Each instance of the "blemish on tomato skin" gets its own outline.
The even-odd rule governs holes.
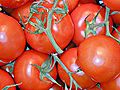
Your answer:
[[[0,42],[3,43],[7,42],[7,36],[5,32],[0,32]]]

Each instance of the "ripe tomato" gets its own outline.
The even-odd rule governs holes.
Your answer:
[[[120,40],[120,34],[119,34],[115,31],[113,31],[112,35],[116,38]],[[120,33],[120,25],[117,29]]]
[[[77,62],[78,64],[85,73],[90,76],[97,82],[107,82],[109,80],[113,79],[120,71],[120,46],[116,41],[109,37],[104,35],[99,35],[97,36],[93,36],[83,41],[84,42],[80,44],[78,50],[78,58]]]
[[[105,83],[101,83],[102,90],[120,90],[120,75],[115,79]]]
[[[120,0],[113,0],[115,1],[111,0],[103,0],[104,4],[112,10],[118,11],[117,10],[119,11],[120,9]]]
[[[4,6],[4,7],[11,8],[16,8],[24,4],[30,0],[0,0],[0,4]]]
[[[54,38],[56,42],[61,48],[62,49],[63,49],[68,45],[72,38],[74,33],[74,26],[71,19],[70,15],[68,14],[58,23],[56,25],[55,21],[59,19],[60,19],[61,15],[59,13],[59,15],[55,13],[54,14],[52,18],[52,27],[51,31]],[[46,36],[45,32],[44,32],[40,34],[32,34],[26,31],[28,30],[32,31],[32,32],[36,30],[36,28],[30,24],[27,24],[26,28],[25,32],[26,30],[25,34],[27,39],[28,44],[33,48],[38,51],[45,53],[49,53],[56,52],[53,46],[49,40],[50,39]],[[32,18],[29,20],[33,22],[36,23],[36,19],[35,18]],[[34,14],[33,17],[36,17],[40,18],[40,15],[38,14]],[[46,17],[47,15],[46,11],[41,18]],[[46,4],[47,5],[45,6],[50,8],[51,7],[50,4]],[[40,12],[45,10],[41,9],[40,8]],[[45,28],[46,26],[46,22],[44,26]]]
[[[9,85],[11,85],[15,84],[13,79],[11,79],[13,78],[9,75],[10,74],[5,71],[1,69],[0,70],[0,90],[1,90],[5,87]],[[12,87],[7,90],[16,90],[16,87]]]
[[[79,0],[79,4],[83,4],[90,3],[96,3],[96,0]]]
[[[37,68],[31,65],[32,64],[36,64],[41,66],[48,58],[48,55],[47,54],[39,53],[33,50],[29,50],[31,51],[27,51],[25,52],[16,60],[13,73],[14,75],[14,79],[16,83],[18,83],[23,82],[21,83],[23,84],[18,87],[22,90],[47,90],[54,84],[51,81],[46,78],[44,78],[42,82],[42,80],[40,80],[39,76],[40,78],[40,73]],[[57,76],[57,71],[55,66],[52,71],[50,72],[51,78],[52,76],[55,80]]]
[[[115,14],[111,16],[113,17],[112,18],[115,24],[120,24],[120,14]]]
[[[99,11],[100,7],[99,5],[93,4],[82,4],[84,5],[79,5],[71,14],[72,19],[75,26],[75,31],[73,39],[73,42],[77,45],[78,45],[86,38],[85,36],[85,32],[86,26],[85,19],[89,14],[89,17],[87,19],[90,23],[96,15],[97,12]],[[104,21],[105,15],[105,10],[103,7],[99,14],[96,21],[96,24],[101,23]],[[97,35],[104,34],[106,33],[106,28],[104,27],[101,28],[101,27],[96,30]],[[112,26],[112,20],[110,17],[110,26]],[[110,31],[112,31],[112,28],[110,28]]]
[[[26,22],[27,18],[28,19],[30,12],[30,7],[33,1],[29,1],[29,2],[24,5],[23,5],[18,8],[14,9],[11,13],[12,16],[19,21],[20,19],[20,17],[21,16],[23,22]],[[20,15],[19,17],[19,13]]]
[[[61,60],[64,64],[70,71],[76,73],[71,75],[73,76],[73,77],[76,81],[83,89],[86,88],[90,87],[96,84],[95,83],[95,82],[91,80],[92,79],[83,72],[84,71],[76,72],[77,71],[79,67],[76,62],[77,58],[77,48],[72,48],[70,49],[69,49],[63,53],[60,57]],[[58,63],[58,73],[60,77],[62,80],[63,81],[69,86],[70,84],[70,80],[68,75],[60,65]],[[75,86],[72,87],[75,89]]]
[[[17,21],[11,17],[6,15],[2,13],[0,13],[0,18],[1,16],[0,23],[0,60],[1,60],[6,63],[7,63],[15,59],[20,55],[21,55],[21,54],[24,50],[26,42],[24,33],[21,27]],[[3,65],[2,61],[1,63],[0,61],[0,66]]]

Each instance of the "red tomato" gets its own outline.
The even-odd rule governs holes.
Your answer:
[[[69,13],[76,7],[79,1],[80,0],[64,0],[67,5],[68,5]],[[62,8],[64,7],[63,2],[63,0],[58,0],[59,2],[58,1],[58,6]],[[47,2],[51,3],[55,0],[44,0]],[[40,0],[35,0],[38,1]]]
[[[11,85],[15,84],[12,78],[9,74],[10,73],[8,73],[5,71],[1,69],[0,70],[0,90],[1,90],[5,87],[9,85]],[[7,90],[16,90],[16,87],[12,87]]]
[[[120,0],[103,0],[104,4],[112,10],[116,10],[114,11],[120,10]]]
[[[92,3],[96,3],[96,0],[79,0],[80,5],[81,4]]]
[[[102,90],[96,86],[95,86],[86,90]],[[103,89],[102,89],[103,90]]]
[[[62,49],[63,49],[68,45],[72,38],[74,33],[74,26],[71,19],[70,15],[68,13],[59,23],[55,24],[55,20],[56,20],[60,19],[61,15],[55,14],[54,14],[52,18],[52,27],[51,31],[54,38],[56,42],[61,48]],[[28,29],[26,30],[25,34],[27,39],[28,44],[33,48],[38,51],[45,53],[49,53],[56,52],[53,46],[49,40],[49,39],[44,32],[41,34],[32,34],[28,32],[27,31],[28,30],[34,31],[36,30],[36,28],[30,24],[27,24],[26,29]],[[36,23],[36,19],[35,18],[32,18],[29,20],[33,22]],[[32,15],[40,18],[40,15],[36,14]],[[47,5],[45,6],[50,8],[51,7],[50,4],[46,4]],[[44,17],[46,17],[47,16],[46,11],[43,16]],[[40,11],[43,11],[43,9],[40,9]],[[43,26],[46,27],[46,24]]]
[[[0,4],[4,6],[4,7],[11,8],[16,8],[24,4],[30,0],[0,0]]]
[[[62,54],[60,58],[61,60],[68,69],[72,72],[74,72],[75,73],[75,74],[72,74],[73,77],[76,81],[83,89],[86,88],[90,87],[96,84],[95,83],[95,82],[91,80],[92,79],[88,76],[82,71],[81,71],[77,73],[76,73],[75,72],[77,71],[79,67],[76,62],[77,58],[77,48],[73,48],[69,49]],[[60,65],[58,63],[58,71],[59,75],[63,82],[64,81],[69,87],[70,83],[70,80],[68,75]],[[75,86],[72,87],[75,89]]]
[[[120,14],[115,14],[111,16],[113,17],[112,18],[115,24],[120,24]]]
[[[0,60],[1,60],[6,63],[7,63],[15,59],[19,56],[21,55],[21,54],[24,50],[26,42],[25,39],[24,33],[21,27],[17,21],[11,17],[6,15],[2,13],[0,13],[0,18],[1,16],[0,23]],[[0,65],[3,65],[2,61],[1,63],[0,61]]]
[[[111,81],[105,83],[101,83],[102,90],[120,90],[120,74],[117,78]]]
[[[22,90],[47,90],[54,84],[46,78],[44,78],[43,82],[41,79],[40,81],[39,75],[40,77],[40,73],[37,68],[31,65],[32,64],[36,64],[41,66],[48,58],[48,55],[47,54],[39,53],[33,50],[29,50],[31,51],[27,51],[25,52],[16,60],[13,73],[14,73],[14,79],[16,83],[18,83],[23,82],[21,83],[23,84],[18,87]],[[57,76],[57,71],[55,66],[52,71],[50,72],[51,78],[52,76],[55,80]],[[46,82],[47,81],[49,82]]]
[[[56,84],[55,84],[52,86],[53,87],[48,90],[64,90],[62,86],[61,87]]]
[[[120,71],[120,46],[116,41],[109,37],[104,35],[99,35],[97,36],[93,36],[83,41],[84,42],[80,44],[78,50],[78,58],[77,62],[78,64],[85,73],[90,76],[97,82],[107,82],[109,80],[113,79]]]
[[[118,34],[114,29],[114,32],[112,34],[114,37],[120,40],[120,34]],[[120,25],[117,29],[120,33]]]
[[[97,13],[99,11],[100,7],[99,5],[94,4],[90,3],[92,4],[84,4],[77,7],[71,14],[72,19],[75,26],[75,31],[73,39],[73,42],[77,45],[78,45],[86,38],[85,36],[85,32],[86,26],[85,19],[88,15],[90,16],[86,19],[90,22],[91,22]],[[96,21],[96,24],[101,23],[104,21],[105,15],[105,10],[103,7],[99,14]],[[106,32],[106,28],[104,27],[100,28],[102,27],[98,28],[96,32],[98,34],[96,35],[105,34]],[[112,26],[112,20],[110,17],[110,26]],[[109,30],[112,31],[112,28]]]
[[[26,22],[27,18],[28,19],[30,12],[30,7],[32,3],[32,1],[30,1],[24,5],[22,5],[22,6],[18,8],[13,10],[11,13],[12,16],[19,21],[20,19],[20,17],[21,16],[23,22]],[[20,15],[19,17],[19,13]]]

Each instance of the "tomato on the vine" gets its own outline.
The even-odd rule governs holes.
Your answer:
[[[120,75],[115,79],[105,83],[101,83],[101,86],[102,90],[120,90]]]
[[[71,14],[72,19],[75,26],[75,31],[73,39],[73,42],[77,45],[78,45],[86,38],[87,38],[85,35],[85,29],[87,28],[86,25],[85,19],[91,23],[91,22],[96,15],[100,9],[100,6],[95,4],[90,3],[88,4],[83,4],[78,6]],[[96,21],[94,25],[91,25],[91,27],[93,29],[91,30],[96,29],[96,35],[97,33],[97,35],[104,34],[106,33],[106,29],[105,27],[101,27],[97,28],[97,29],[93,27],[92,26],[98,25],[99,23],[103,23],[105,18],[105,10],[106,9],[102,8],[99,14],[96,19]],[[110,17],[110,26],[112,26],[112,20]],[[112,31],[112,28],[110,28],[110,31]],[[91,36],[89,35],[91,34],[87,35],[87,36]]]
[[[0,18],[1,16],[0,23],[0,60],[2,60],[2,62],[0,62],[0,66],[1,65],[8,63],[13,60],[17,58],[17,57],[21,55],[21,54],[24,50],[26,42],[24,33],[21,26],[20,25],[16,20],[11,17],[6,15],[2,13],[0,13]]]
[[[83,4],[90,3],[96,3],[96,0],[79,0],[79,4]]]
[[[54,39],[60,48],[63,49],[68,45],[72,38],[74,33],[74,26],[71,19],[70,15],[68,13],[64,18],[63,17],[61,21],[60,19],[61,18],[61,14],[57,14],[55,12],[51,18],[52,18],[51,32],[53,36]],[[39,30],[41,30],[39,27],[35,28],[35,26],[34,26],[29,23],[26,26],[25,34],[27,39],[28,44],[34,49],[41,52],[46,53],[51,53],[56,52],[54,48],[46,34],[45,31],[40,34],[31,34],[30,32],[35,32],[37,29],[38,28]],[[33,14],[33,18],[30,19],[31,22],[36,23],[37,23],[37,19],[35,17],[39,18],[38,19],[42,18],[44,22],[45,17],[46,19],[48,15],[49,14],[45,12],[47,11],[42,8],[41,9],[40,7],[39,12],[43,12],[45,13],[41,15],[39,14]],[[51,4],[49,4],[45,3],[44,5],[46,6],[44,7],[51,8]],[[47,22],[46,22],[41,26],[45,28],[47,24]],[[58,21],[59,19],[60,21],[61,22],[56,23],[56,21]],[[29,32],[27,31],[31,31]]]
[[[114,23],[119,25],[120,23],[120,14],[118,12],[117,14],[111,15],[114,22]]]
[[[116,77],[116,75],[118,75],[120,71],[120,46],[118,42],[113,39],[107,36],[103,35],[97,35],[99,36],[94,36],[90,37],[82,42],[79,46],[78,51],[78,58],[77,63],[86,74],[90,76],[95,80],[93,81],[100,82],[106,82]]]
[[[45,72],[43,73],[48,72],[46,71],[48,70],[44,71],[44,67],[42,68],[43,63],[47,60],[48,60],[48,57],[50,57],[46,54],[40,53],[33,50],[28,50],[30,51],[25,51],[16,61],[14,67],[14,72],[13,70],[14,78],[15,82],[18,83],[22,82],[21,86],[20,84],[19,87],[22,90],[48,90],[51,86],[52,88],[53,83],[54,82],[52,82],[45,77],[44,76],[42,81],[40,78],[41,76],[42,78],[42,73],[40,73],[38,69],[34,66],[32,65],[35,64],[41,66],[42,70]],[[56,79],[57,75],[57,70],[55,66],[49,73],[53,79]]]
[[[0,0],[0,4],[4,6],[4,7],[11,8],[16,8],[24,4],[30,0]]]
[[[1,90],[7,86],[15,84],[13,79],[8,72],[4,71],[5,70],[0,69],[0,90]],[[12,87],[7,90],[16,90],[16,87]]]
[[[74,73],[72,75],[73,77],[80,86],[84,89],[95,85],[96,83],[88,76],[82,71],[77,72],[79,68],[79,67],[76,62],[77,58],[77,48],[73,48],[69,49],[63,53],[60,57],[60,58],[63,63],[68,69],[69,70]],[[69,87],[70,85],[70,79],[68,75],[62,67],[58,64],[58,73],[62,81],[65,82]],[[75,87],[73,84],[73,89],[75,89]]]
[[[62,86],[57,86],[59,85],[55,84],[48,90],[64,90]]]
[[[104,4],[112,10],[117,11],[119,11],[120,9],[120,0],[103,0]]]

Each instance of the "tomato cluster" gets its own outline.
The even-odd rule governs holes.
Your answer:
[[[0,90],[120,90],[120,25],[119,27],[120,21],[120,0],[103,0],[104,5],[100,6],[98,3],[98,0],[0,0],[0,36]]]

